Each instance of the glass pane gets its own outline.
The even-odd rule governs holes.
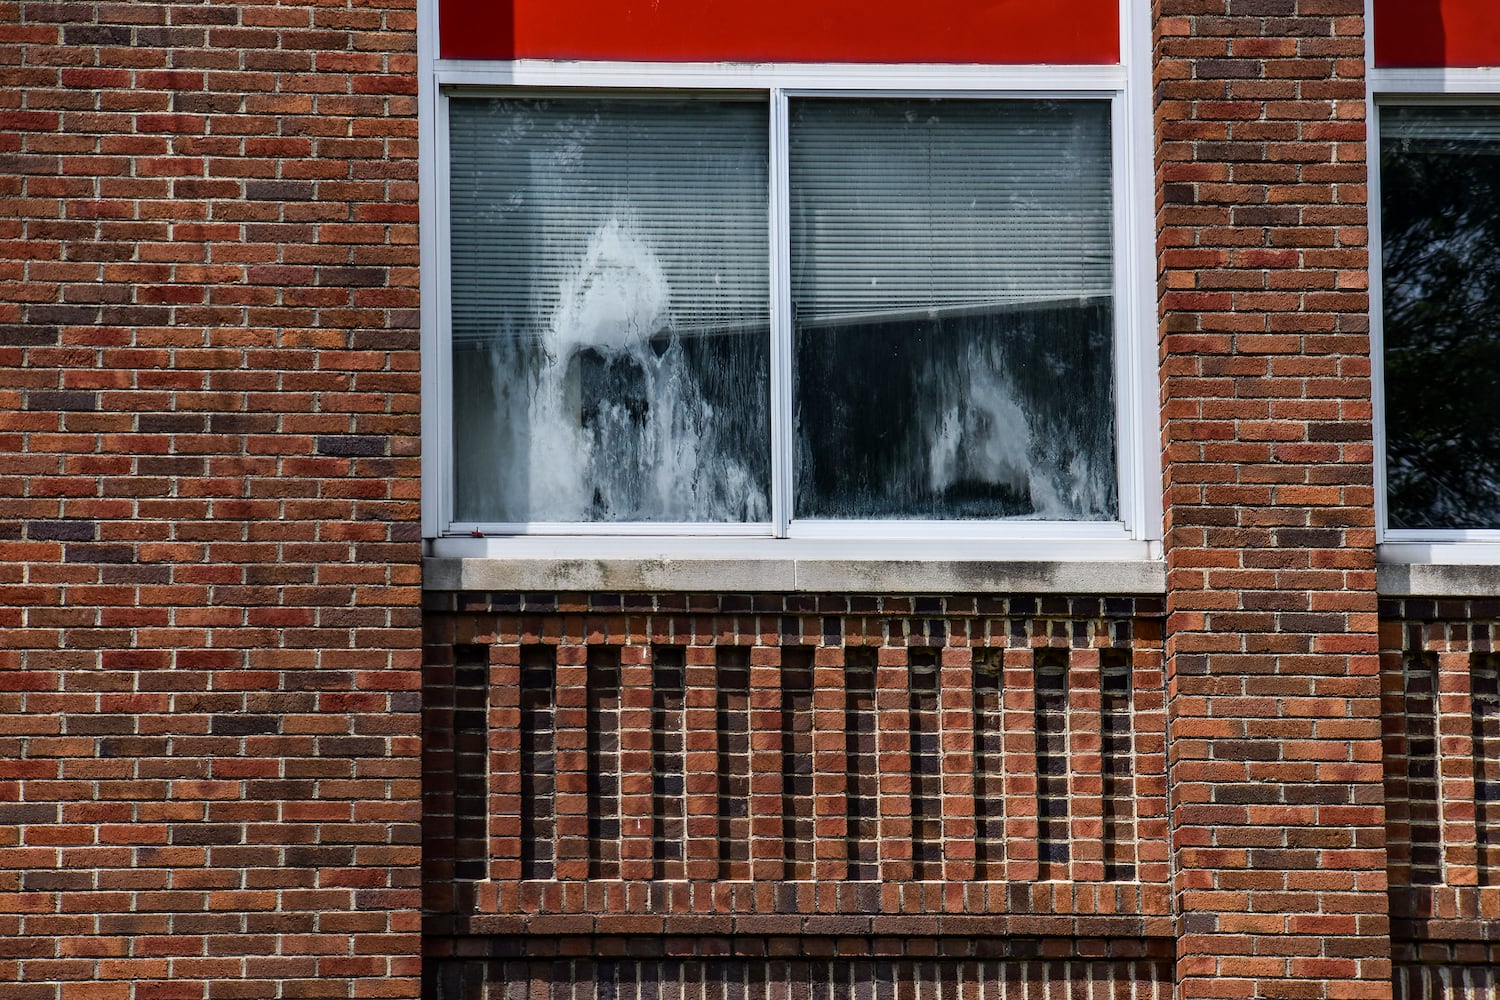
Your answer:
[[[966,519],[995,518],[1110,520],[1118,517],[1113,403],[1110,118],[1106,102],[812,99],[794,102],[791,127],[792,267],[796,378],[796,516],[818,518]]]
[[[1380,159],[1384,365],[1388,521],[1393,528],[1500,528],[1500,358],[1500,152],[1500,108],[1427,108],[1382,109]]]
[[[452,300],[456,517],[462,521],[533,521],[764,522],[770,517],[769,360],[767,261],[767,113],[764,104],[705,100],[457,99],[450,100]]]

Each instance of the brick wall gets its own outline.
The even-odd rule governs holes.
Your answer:
[[[1168,608],[1166,640],[1176,893],[1180,914],[1177,972],[1182,996],[1388,996],[1390,991],[1379,727],[1368,326],[1363,3],[1359,0],[1156,0],[1157,163]]]
[[[433,594],[419,607],[415,0],[153,4],[0,2],[0,626],[0,997],[22,1000],[417,996],[420,890],[426,890],[426,992],[438,998],[513,996],[594,979],[619,996],[922,995],[1166,997],[1251,997],[1498,996],[1494,926],[1500,906],[1500,611],[1493,602],[1404,599],[1376,609],[1373,566],[1362,11],[1360,0],[1156,0],[1157,163],[1168,599],[805,595]]]
[[[414,996],[417,992],[418,630],[415,18],[413,2],[71,3],[0,2],[0,452],[0,980],[10,998]]]
[[[912,957],[896,940],[888,940],[871,953],[836,958],[766,957],[764,950],[748,949],[749,953],[708,956],[676,954],[666,957],[624,956],[625,941],[607,942],[598,958],[519,957],[434,962],[428,971],[429,995],[436,1000],[481,1000],[538,995],[574,1000],[603,996],[671,1000],[756,1000],[767,997],[876,998],[883,1000],[956,1000],[980,996],[1000,1000],[1085,996],[1102,1000],[1171,1000],[1171,961],[1089,958],[1067,951],[1011,956],[983,941],[954,941],[941,957]]]
[[[1381,646],[1388,845],[1392,930],[1396,954],[1406,964],[1408,981],[1430,991],[1442,971],[1494,962],[1493,922],[1500,913],[1500,600],[1403,598],[1383,601]],[[1496,988],[1493,975],[1483,983],[1486,994]]]
[[[1137,958],[1170,943],[1160,602],[1155,599],[433,593],[428,598],[424,700],[427,953],[437,969],[456,958],[564,939],[562,954],[593,954],[610,936],[678,948],[776,948],[765,955],[888,954],[892,941],[942,956],[977,941],[1002,949],[1047,938],[1051,955]]]

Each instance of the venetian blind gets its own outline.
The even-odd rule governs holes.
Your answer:
[[[790,138],[792,289],[797,324],[802,327],[925,312],[1109,296],[1112,286],[1109,104],[1103,101],[965,100],[855,100],[820,98],[793,101]]]
[[[1382,140],[1442,140],[1491,144],[1500,141],[1500,107],[1486,106],[1452,107],[1430,106],[1386,107],[1380,110],[1380,133]]]
[[[610,231],[628,237],[616,243],[636,259],[606,261],[602,266],[630,272],[622,282],[664,280],[670,323],[682,333],[767,324],[767,110],[764,102],[678,99],[499,99],[456,97],[450,100],[450,193],[452,329],[456,346],[495,338],[542,338],[556,315],[562,295],[599,240]]]

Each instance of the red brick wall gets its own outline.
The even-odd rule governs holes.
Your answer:
[[[1076,948],[1024,949],[1021,955],[1008,954],[993,941],[968,939],[946,942],[942,958],[904,944],[899,938],[887,938],[869,952],[840,950],[839,957],[804,957],[750,947],[741,939],[730,948],[704,955],[676,949],[665,956],[645,942],[616,940],[595,942],[597,958],[510,955],[433,963],[426,975],[432,1000],[498,1000],[503,997],[546,996],[566,1000],[589,1000],[602,996],[759,1000],[766,997],[866,997],[958,1000],[982,996],[994,1000],[1030,1000],[1041,997],[1092,997],[1101,1000],[1171,1000],[1171,961],[1107,958],[1098,949],[1083,958]]]
[[[1112,940],[1114,949],[1166,943],[1170,929],[1159,599],[561,594],[431,594],[424,695],[427,953],[434,961],[474,954],[493,936],[663,935],[687,946],[696,937],[775,937],[798,952],[864,941],[1035,938]]]
[[[831,986],[850,980],[966,989],[977,975],[1020,986],[1164,996],[1171,945],[1180,996],[1367,996],[1406,995],[1494,990],[1500,711],[1500,627],[1493,602],[1391,602],[1378,643],[1373,561],[1361,0],[1156,0],[1157,161],[1168,589],[1167,608],[1100,598],[663,595],[430,595],[425,678],[420,668],[414,0],[234,3],[0,3],[0,836],[0,996],[24,1000],[417,996],[419,859],[426,862],[431,994],[481,997],[610,968],[615,981]],[[618,716],[618,814],[597,815],[600,714]],[[1123,657],[1133,681],[1110,687]],[[681,788],[650,781],[679,768]]]
[[[1169,763],[1179,911],[1178,972],[1181,996],[1388,996],[1390,989],[1384,864],[1374,552],[1368,325],[1363,0],[1157,0],[1156,51],[1161,338],[1168,584]]]
[[[1441,964],[1465,964],[1488,959],[1494,917],[1500,913],[1500,598],[1475,600],[1406,598],[1383,601],[1381,642],[1386,790],[1393,937],[1416,958]],[[1448,942],[1455,955],[1432,950],[1431,942]]]
[[[0,979],[11,998],[413,996],[417,991],[418,738],[417,305],[414,2],[70,3],[0,2],[0,452]]]

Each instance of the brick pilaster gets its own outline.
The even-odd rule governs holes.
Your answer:
[[[15,998],[412,997],[419,993],[420,727],[415,0],[116,3],[0,3],[0,553],[0,932],[3,993]],[[483,707],[454,704],[454,759],[482,759]],[[473,843],[478,795],[471,780],[452,792],[462,805],[456,838]],[[475,667],[464,652],[455,667],[473,691]]]
[[[1179,996],[1390,996],[1379,719],[1368,325],[1363,6],[1361,0],[1157,0],[1155,11],[1157,165],[1168,600],[1167,661]]]

